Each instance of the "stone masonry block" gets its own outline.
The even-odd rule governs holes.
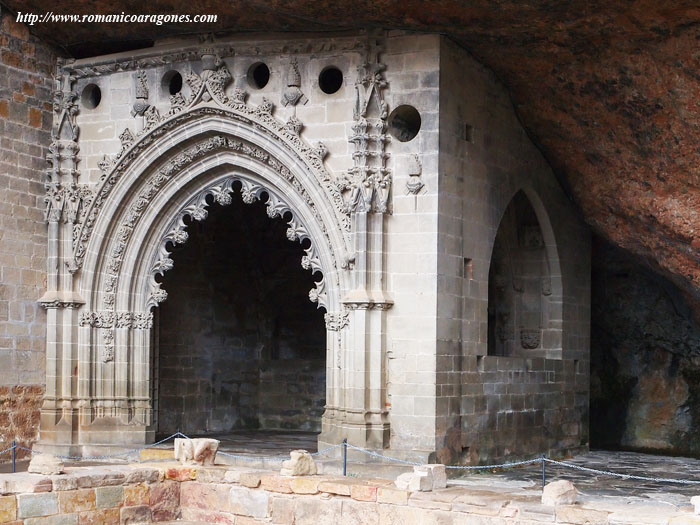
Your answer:
[[[39,494],[20,494],[17,496],[18,504],[18,518],[24,518],[46,516],[58,513],[58,496],[54,493],[41,493]]]

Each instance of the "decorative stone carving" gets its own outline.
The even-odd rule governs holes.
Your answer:
[[[102,311],[100,312],[81,312],[79,319],[79,326],[88,326],[96,328],[111,328],[116,327],[120,328],[141,329],[150,329],[153,325],[153,312],[118,312]]]
[[[287,73],[287,89],[283,92],[281,102],[285,106],[295,106],[298,104],[304,105],[308,102],[307,98],[300,89],[301,85],[301,76],[299,72],[298,65],[296,58],[291,58]]]
[[[314,53],[332,53],[362,50],[363,46],[362,42],[353,37],[343,38],[334,37],[333,41],[320,40],[311,42],[307,41],[291,42],[257,42],[253,44],[237,43],[236,47],[226,44],[217,45],[207,41],[218,56],[223,58],[230,57],[236,54],[250,56],[265,56],[285,54]],[[101,56],[99,61],[93,63],[83,60],[77,67],[74,60],[65,60],[62,71],[69,73],[77,79],[105,75],[116,72],[136,70],[142,68],[155,67],[169,65],[176,62],[184,62],[196,60],[201,56],[201,46],[193,46],[172,53],[147,55],[136,58],[118,59],[106,62]]]
[[[204,48],[201,53],[202,71],[201,76],[191,71],[186,77],[186,81],[191,89],[191,94],[187,105],[192,106],[201,101],[205,103],[214,100],[219,103],[225,105],[228,100],[224,91],[229,82],[232,80],[231,74],[223,61],[214,48]]]
[[[268,197],[266,202],[267,216],[274,218],[288,213],[292,216],[288,223],[287,236],[289,240],[302,242],[308,239],[311,243],[305,250],[306,254],[302,259],[302,267],[315,273],[324,273],[316,249],[307,229],[301,222],[294,211],[279,197],[272,191],[239,176],[232,176],[204,190],[190,200],[177,215],[166,233],[160,241],[158,251],[150,269],[150,298],[145,307],[149,308],[166,299],[167,295],[156,280],[156,275],[162,275],[174,266],[167,247],[169,243],[185,242],[187,238],[185,219],[186,215],[199,222],[207,217],[207,196],[213,196],[216,202],[225,206],[232,202],[233,184],[237,181],[241,181],[241,194],[243,201],[249,204],[260,198],[260,194],[267,193]],[[318,303],[318,307],[327,308],[327,295],[325,289],[325,282],[322,278],[309,293],[310,300]],[[115,272],[121,263],[122,251],[118,243],[114,246],[113,257],[118,257]],[[225,144],[228,139],[221,137],[213,137],[218,145]],[[131,230],[125,226],[124,233],[128,236]]]
[[[149,95],[146,72],[143,70],[139,70],[136,75],[136,85],[135,92],[136,100],[132,106],[131,117],[139,116],[143,116],[146,110],[150,107],[147,101]]]
[[[552,293],[552,282],[550,276],[546,276],[542,278],[541,289],[542,295],[546,296],[550,296]]]
[[[314,169],[321,185],[326,189],[331,200],[339,211],[347,212],[347,208],[335,182],[323,165],[323,148],[313,148],[305,144],[294,131],[297,125],[292,121],[291,132],[270,115],[272,104],[263,98],[263,103],[253,109],[246,105],[242,108],[236,107],[241,113],[231,112],[231,108],[220,109],[208,107],[182,112],[169,118],[154,128],[150,128],[137,142],[128,127],[119,137],[122,144],[121,150],[115,161],[105,158],[101,164],[104,169],[103,176],[87,211],[84,223],[79,229],[70,266],[74,272],[81,267],[87,243],[98,214],[112,189],[121,175],[146,147],[155,139],[187,121],[194,119],[198,116],[215,114],[224,115],[251,125],[268,134],[271,139],[281,141],[280,136],[285,136],[283,143],[285,147],[293,146],[307,165]],[[265,162],[293,184],[311,206],[315,208],[315,204],[291,171],[269,155],[258,148],[248,145],[241,147],[241,142],[232,140],[229,144],[230,149],[253,157],[257,160]],[[201,156],[198,152],[194,155],[180,155],[156,176],[160,178],[169,177],[176,170],[180,170]],[[350,229],[349,217],[339,216],[339,227],[347,233]]]
[[[317,474],[317,467],[310,453],[305,450],[294,450],[290,452],[290,459],[283,461],[280,475],[285,476],[308,476]]]
[[[220,442],[216,439],[204,438],[189,439],[175,438],[174,443],[174,453],[175,457],[181,464],[186,465],[213,466]]]
[[[409,194],[417,195],[424,186],[424,184],[421,179],[422,171],[422,165],[418,155],[416,154],[411,156],[409,163],[408,170],[409,179],[406,183],[406,188]]]
[[[380,41],[375,38],[370,38],[366,50],[366,61],[358,67],[358,74],[355,86],[354,122],[349,142],[354,146],[353,159],[354,165],[338,181],[339,189],[346,193],[346,210],[384,213],[388,212],[388,202],[392,179],[391,172],[385,164],[389,155],[385,150],[389,138],[386,132],[386,121],[388,114],[388,108],[383,96],[383,91],[388,84],[383,75],[386,66],[378,59],[381,52]]]
[[[520,232],[520,241],[521,247],[534,250],[539,249],[544,247],[544,241],[540,227],[536,225],[534,226],[522,226]]]
[[[325,313],[324,318],[327,330],[332,331],[339,331],[348,326],[349,322],[349,312],[342,312],[340,313]]]
[[[541,330],[537,329],[536,330],[530,329],[521,329],[520,334],[521,346],[526,349],[537,349],[540,345]]]

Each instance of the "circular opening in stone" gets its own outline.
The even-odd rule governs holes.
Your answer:
[[[83,90],[81,96],[81,102],[84,107],[88,109],[92,109],[96,108],[99,104],[101,100],[101,91],[99,87],[95,84],[88,84]]]
[[[388,121],[388,130],[391,135],[401,142],[407,142],[415,138],[419,131],[421,126],[421,118],[419,113],[413,106],[407,105],[401,105],[394,109],[389,116]]]
[[[327,94],[332,94],[338,91],[342,85],[343,81],[343,74],[336,66],[329,66],[324,68],[319,75],[319,86],[322,91]]]
[[[183,84],[183,80],[182,76],[179,72],[175,70],[171,70],[166,73],[163,77],[161,85],[164,93],[171,95],[175,95],[181,91]]]
[[[255,89],[263,89],[268,84],[270,77],[270,72],[269,67],[264,63],[258,62],[251,65],[248,70],[247,77],[249,85]]]

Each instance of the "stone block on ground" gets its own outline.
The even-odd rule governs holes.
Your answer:
[[[27,470],[30,473],[49,475],[58,475],[64,473],[64,464],[60,459],[54,456],[46,454],[33,454]]]
[[[698,515],[700,515],[700,496],[693,496],[690,501],[691,503],[694,507],[694,513]]]
[[[403,490],[414,491],[428,491],[438,489],[445,488],[447,483],[445,465],[441,464],[427,464],[413,467],[413,472],[404,473],[398,476],[395,482],[396,487]]]
[[[433,486],[432,472],[428,470],[420,471],[416,471],[414,466],[414,472],[403,473],[396,478],[395,484],[398,489],[412,491],[428,491],[432,490]]]
[[[433,483],[433,490],[438,489],[444,488],[447,486],[446,469],[445,464],[425,464],[427,465],[415,466],[414,469],[415,472],[430,472],[432,477]]]
[[[317,475],[317,467],[313,458],[307,450],[295,450],[290,452],[290,460],[287,460],[282,463],[282,468],[280,472],[281,476],[302,476]]]
[[[216,455],[218,448],[220,442],[216,439],[204,438],[189,439],[177,438],[174,441],[175,458],[185,465],[214,465]]]
[[[542,504],[551,506],[558,505],[573,505],[576,501],[578,492],[573,483],[567,480],[558,480],[545,485],[542,495]]]

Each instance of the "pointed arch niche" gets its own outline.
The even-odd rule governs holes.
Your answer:
[[[512,357],[541,357],[553,359],[562,359],[562,285],[556,246],[547,215],[541,202],[534,193],[520,190],[514,196],[505,210],[495,237],[490,264],[488,286],[488,355]]]

